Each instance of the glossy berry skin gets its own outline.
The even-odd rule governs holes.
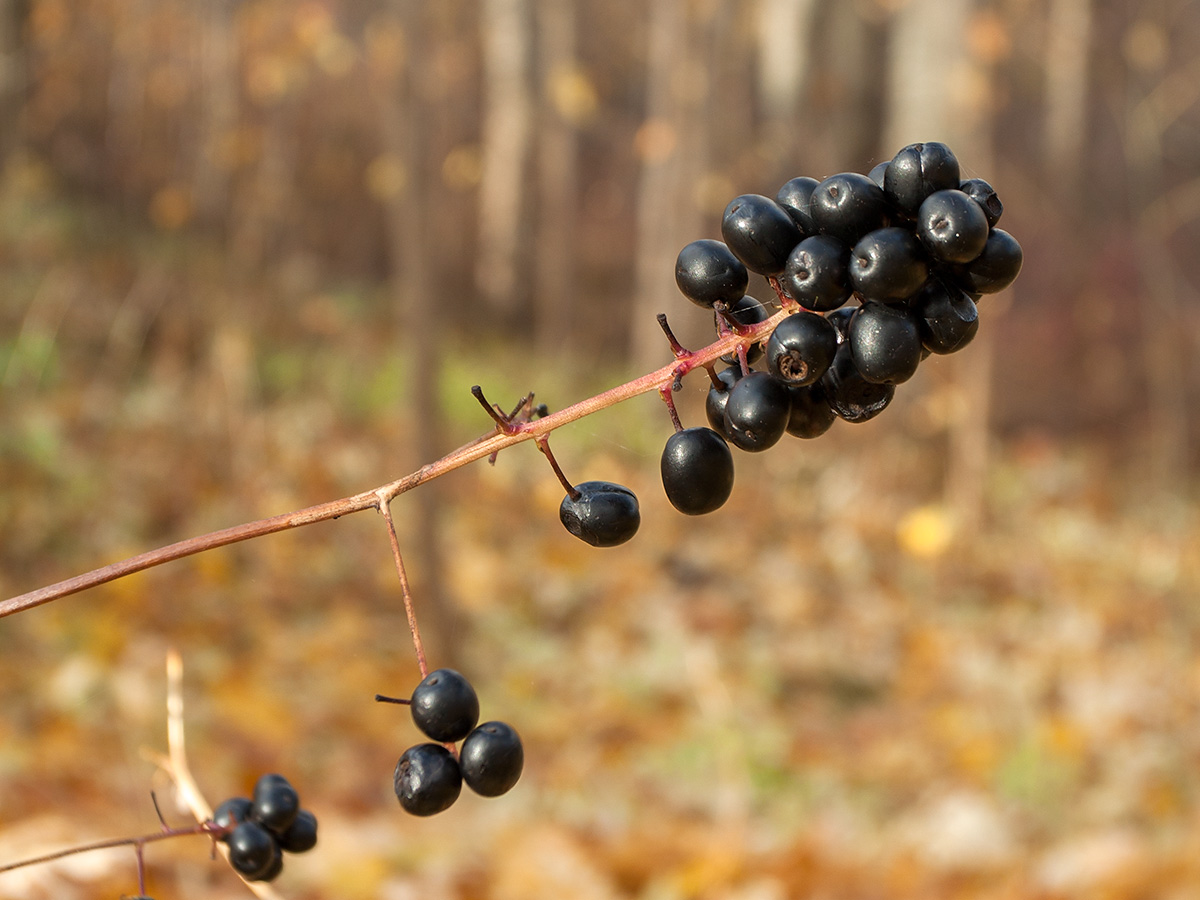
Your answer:
[[[926,350],[936,354],[949,354],[965,347],[974,337],[978,329],[978,315],[976,305],[968,295],[952,285],[948,285],[937,279],[933,279],[910,301],[910,310],[917,323],[922,344]]]
[[[263,825],[252,821],[244,821],[236,826],[228,836],[229,860],[234,869],[244,877],[250,880],[258,880],[272,867],[280,850],[273,836]]]
[[[874,165],[868,174],[868,177],[882,188],[883,187],[887,169],[891,161],[883,161]]]
[[[453,669],[441,668],[427,674],[412,692],[409,706],[414,723],[431,740],[443,743],[457,742],[465,737],[477,723],[479,718],[479,702],[475,690],[465,677]]]
[[[776,275],[782,270],[792,248],[801,240],[802,236],[791,216],[772,199],[756,194],[745,194],[736,198],[726,207],[721,224],[722,237],[729,248],[750,270],[765,275]]]
[[[916,233],[932,260],[948,263],[968,263],[981,253],[988,237],[989,229],[987,217],[982,206],[961,190],[940,190],[930,194],[922,203],[916,216]]]
[[[920,289],[928,276],[928,262],[920,241],[907,229],[899,227],[887,227],[872,231],[855,244],[850,256],[850,279],[855,291],[866,299],[885,301],[897,301],[906,299]]]
[[[734,385],[725,407],[724,432],[729,441],[741,449],[750,452],[760,452],[773,446],[785,433],[790,413],[791,401],[786,386],[765,372],[751,372]]]
[[[768,369],[774,377],[790,386],[809,385],[816,382],[832,362],[838,343],[838,335],[834,326],[825,318],[819,314],[802,311],[791,315],[781,321],[775,328],[766,345],[766,357]]]
[[[1023,251],[1018,242],[1007,232],[998,228],[992,228],[981,254],[968,264],[953,269],[954,280],[968,293],[979,294],[995,293],[1009,286],[1019,274],[1023,261]]]
[[[894,397],[895,385],[876,383],[866,380],[856,368],[849,343],[843,343],[839,348],[833,364],[818,383],[826,397],[829,404],[839,418],[851,423],[861,423],[872,419],[884,410]]]
[[[691,242],[680,251],[677,258],[675,272],[676,283],[682,293],[692,302],[703,307],[710,307],[719,302],[732,304],[745,294],[748,283],[748,272],[745,266],[723,242],[705,239]]]
[[[724,410],[732,387],[743,375],[740,365],[732,365],[718,373],[718,379],[724,384],[724,389],[719,389],[714,385],[710,385],[706,399],[705,409],[707,418],[712,428],[720,433],[724,431]]]
[[[213,813],[213,822],[218,826],[224,828],[231,827],[249,819],[252,806],[252,802],[249,798],[241,797],[236,797],[225,800],[217,806]],[[223,842],[227,842],[228,834],[217,839]]]
[[[250,818],[277,834],[283,832],[291,824],[300,808],[298,794],[285,777],[275,774],[267,774],[259,778],[254,787]]]
[[[524,759],[523,746],[517,732],[507,723],[496,721],[482,723],[464,739],[460,752],[460,765],[463,779],[474,792],[482,796],[492,797],[504,794],[516,784],[522,772]]]
[[[888,205],[883,190],[867,176],[860,173],[847,172],[837,174],[822,181],[814,190],[810,200],[810,213],[820,232],[837,238],[851,246],[864,235],[885,225],[888,213]]]
[[[838,339],[839,345],[845,341],[851,319],[858,310],[858,306],[843,307],[826,314],[825,317],[834,327],[838,335]]]
[[[817,179],[806,176],[800,176],[789,180],[781,187],[776,196],[776,202],[791,216],[803,235],[811,236],[817,233],[817,227],[812,218],[809,206],[812,193],[819,183]]]
[[[394,771],[394,790],[400,804],[405,811],[418,816],[430,816],[449,808],[461,794],[462,777],[459,763],[444,745],[432,743],[425,743],[408,748],[400,758]]]
[[[883,190],[892,206],[904,215],[910,218],[915,216],[922,202],[932,193],[939,190],[957,188],[960,181],[960,167],[957,159],[948,146],[940,142],[913,143],[903,148],[893,157],[885,173]]]
[[[850,321],[847,341],[852,353],[855,367],[864,379],[874,383],[894,385],[908,380],[916,371],[921,358],[922,348],[918,326],[914,318],[907,310],[875,302],[866,302]]]
[[[792,251],[779,278],[780,284],[785,293],[806,309],[823,312],[838,308],[848,300],[852,292],[849,276],[849,246],[830,235],[815,235],[800,242]]]
[[[575,500],[568,494],[560,505],[560,519],[569,532],[592,546],[611,547],[624,543],[633,537],[640,525],[640,512],[636,495],[627,487],[604,481],[589,481],[574,486],[579,495]]]
[[[965,193],[978,203],[984,211],[989,228],[994,227],[1001,218],[1003,211],[1003,205],[991,184],[984,179],[974,178],[962,181],[958,189]]]
[[[732,454],[725,439],[715,431],[706,427],[693,427],[676,432],[668,438],[660,462],[661,477],[665,492],[670,502],[678,511],[687,515],[701,515],[714,511],[723,505],[731,494],[734,481],[734,466]]]
[[[271,863],[261,872],[256,876],[247,878],[248,881],[268,882],[274,880],[282,872],[284,861],[282,848],[276,845]]]
[[[813,385],[792,387],[788,388],[791,404],[786,432],[793,436],[805,439],[812,439],[825,433],[831,427],[837,416],[825,395],[823,388],[819,382]]]
[[[287,829],[278,836],[278,842],[282,850],[292,853],[302,853],[311,850],[317,844],[317,819],[311,811],[302,809]]]

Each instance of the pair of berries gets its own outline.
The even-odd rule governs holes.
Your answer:
[[[394,790],[402,808],[413,815],[428,816],[448,809],[459,797],[464,782],[477,794],[488,797],[503,795],[516,784],[522,772],[524,759],[523,746],[517,733],[507,722],[491,721],[477,725],[480,709],[477,694],[467,679],[454,669],[442,668],[430,673],[417,685],[408,702],[414,723],[431,741],[408,748],[399,759],[394,772]],[[452,748],[460,740],[461,747]]]
[[[234,869],[248,881],[271,881],[282,871],[284,852],[301,853],[314,848],[317,838],[317,820],[311,812],[301,808],[297,792],[283,775],[265,774],[257,780],[251,798],[237,797],[226,800],[217,807],[213,815],[213,823],[224,831],[218,839],[229,846],[229,861]]]

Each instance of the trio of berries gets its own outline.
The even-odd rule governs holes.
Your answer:
[[[944,143],[913,143],[865,175],[848,171],[823,179],[797,177],[784,184],[774,199],[755,194],[740,195],[726,207],[721,224],[722,240],[694,240],[678,254],[675,275],[679,290],[694,304],[713,309],[718,335],[744,331],[771,318],[766,306],[746,293],[750,271],[765,276],[783,306],[792,310],[766,337],[723,359],[728,368],[707,367],[712,383],[705,406],[709,427],[683,428],[677,421],[661,457],[661,477],[668,500],[681,512],[695,516],[717,510],[733,491],[734,465],[729,443],[749,453],[767,450],[787,434],[810,439],[826,432],[836,419],[859,423],[879,415],[928,354],[949,354],[966,346],[978,331],[977,300],[1008,286],[1017,277],[1024,257],[1017,240],[996,226],[1004,208],[990,184],[979,178],[962,179],[958,160]],[[596,546],[614,546],[631,538],[641,522],[637,499],[627,487],[595,480],[578,485],[560,506],[560,519],[570,532]],[[762,358],[765,369],[750,368]]]
[[[465,677],[453,669],[441,668],[425,676],[407,700],[377,695],[376,700],[408,704],[415,724],[431,741],[410,747],[401,755],[394,772],[394,790],[402,808],[413,815],[428,816],[444,811],[458,799],[463,782],[480,796],[492,797],[504,794],[516,784],[522,772],[524,761],[523,745],[517,732],[507,723],[494,720],[479,724],[480,707],[476,691]]]

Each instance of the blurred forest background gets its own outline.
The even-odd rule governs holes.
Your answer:
[[[1200,3],[1178,0],[2,0],[0,37],[0,592],[7,597],[169,541],[360,491],[404,474],[488,429],[469,385],[507,407],[528,389],[557,409],[669,359],[653,315],[667,311],[685,345],[705,344],[712,325],[675,291],[672,262],[685,242],[719,235],[720,210],[737,193],[773,194],[788,177],[866,170],[912,140],[943,140],[998,190],[1027,259],[1015,286],[982,302],[980,336],[960,357],[928,360],[880,419],[738,459],[738,483],[727,507],[700,521],[678,516],[661,496],[656,463],[670,424],[656,397],[641,398],[558,432],[555,451],[571,478],[619,480],[643,498],[643,532],[627,547],[597,552],[566,536],[555,519],[561,488],[527,446],[401,497],[394,504],[434,665],[454,664],[477,684],[485,717],[512,721],[527,742],[527,774],[505,799],[467,797],[431,821],[406,818],[391,795],[391,767],[418,735],[401,710],[372,703],[373,693],[407,694],[417,677],[383,526],[368,514],[218,550],[27,612],[0,624],[0,863],[85,840],[155,831],[154,789],[170,822],[186,821],[145,752],[165,749],[165,650],[183,653],[191,766],[214,805],[268,771],[285,772],[322,823],[318,849],[289,861],[276,887],[293,898],[606,898],[762,900],[789,898],[1188,898],[1200,888],[1200,522],[1196,516],[1200,379]],[[116,897],[136,891],[133,852],[120,850],[0,875],[0,899]],[[160,900],[247,896],[236,877],[196,839],[149,847],[150,892]],[[689,378],[679,402],[686,423],[701,424],[704,384]]]

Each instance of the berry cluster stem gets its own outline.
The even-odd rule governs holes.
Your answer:
[[[546,436],[554,430],[616,404],[675,382],[697,367],[703,367],[736,348],[765,338],[790,311],[785,308],[759,324],[721,335],[714,343],[674,360],[660,368],[553,413],[486,434],[403,477],[375,489],[292,512],[261,519],[179,541],[1,601],[0,618],[169,562],[222,546],[336,518],[368,509],[378,509],[400,494],[480,459],[484,459],[520,442]]]
[[[422,680],[430,673],[420,634],[410,587],[399,544],[398,536],[388,502],[381,499],[379,508],[386,524],[392,553],[400,583],[404,607],[420,672]]]

